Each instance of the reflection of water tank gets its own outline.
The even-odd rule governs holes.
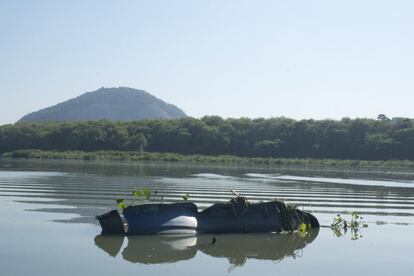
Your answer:
[[[115,257],[118,253],[123,245],[124,237],[119,235],[97,235],[94,239],[95,245],[107,253],[112,257]]]
[[[186,237],[176,240],[175,239],[169,240],[165,240],[164,243],[170,246],[172,249],[177,250],[185,250],[191,247],[193,247],[197,245],[197,237],[195,236],[191,236],[193,237]]]
[[[240,234],[222,235],[216,236],[217,241],[215,246],[202,246],[198,248],[204,253],[214,257],[225,258],[233,265],[237,266],[242,265],[249,259],[253,259],[279,261],[287,257],[293,256],[296,257],[297,251],[304,248],[315,239],[319,231],[318,227],[309,233],[302,235],[304,234],[298,232],[283,234],[270,233],[268,234]],[[200,236],[198,243],[201,244],[205,243],[209,240],[209,236]]]
[[[244,264],[249,259],[254,259],[278,261],[290,256],[296,256],[297,251],[304,248],[315,239],[318,234],[319,229],[314,229],[309,233],[303,234],[298,232],[285,234],[225,234],[215,235],[207,234],[195,236],[171,235],[173,236],[161,235],[133,236],[127,237],[128,241],[127,245],[122,252],[123,259],[129,262],[149,264],[170,263],[186,260],[193,258],[199,250],[210,256],[220,258],[226,258],[232,265],[236,266]],[[95,244],[111,256],[116,256],[121,249],[124,237],[122,236],[105,236],[99,235],[95,237]],[[212,243],[214,237],[216,242]]]
[[[177,237],[155,236],[132,236],[128,238],[128,246],[123,250],[122,255],[124,259],[130,262],[135,263],[153,264],[160,263],[170,263],[190,259],[195,256],[197,249],[197,236],[189,237]]]

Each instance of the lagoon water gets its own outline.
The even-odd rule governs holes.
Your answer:
[[[409,170],[393,170],[334,168],[309,168],[287,167],[274,168],[146,163],[131,163],[62,161],[0,160],[0,259],[1,275],[217,275],[414,275],[414,172]],[[167,202],[180,201],[183,194],[189,193],[190,197],[202,209],[216,202],[229,200],[232,196],[229,190],[234,189],[252,201],[281,198],[313,213],[323,225],[329,225],[337,213],[348,219],[353,211],[360,213],[369,227],[361,229],[357,236],[352,236],[350,231],[338,238],[333,231],[324,227],[307,235],[294,234],[255,234],[215,235],[217,242],[212,244],[213,235],[204,235],[181,237],[145,236],[124,238],[99,236],[100,228],[93,217],[116,207],[115,198],[127,198],[133,189],[144,187],[158,192],[152,199]]]

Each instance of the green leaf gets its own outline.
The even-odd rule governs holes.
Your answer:
[[[302,232],[306,232],[307,228],[306,224],[305,223],[301,223],[299,227],[299,231]]]
[[[132,196],[137,197],[138,197],[138,198],[143,196],[143,192],[141,190],[137,189],[136,189],[132,192]]]
[[[188,200],[190,196],[189,193],[184,194],[182,197],[186,202]]]
[[[124,203],[124,199],[116,199],[117,204],[120,209],[124,209],[126,206],[125,201]]]

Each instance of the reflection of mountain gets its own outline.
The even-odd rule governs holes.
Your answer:
[[[234,266],[238,266],[242,265],[249,259],[254,259],[278,261],[283,260],[285,257],[296,256],[298,250],[305,248],[307,244],[311,243],[318,235],[318,229],[314,229],[311,234],[303,235],[301,233],[279,234],[242,234],[204,235],[180,237],[162,236],[153,235],[149,236],[134,236],[128,237],[128,243],[121,253],[123,257],[127,262],[150,264],[169,263],[188,260],[194,257],[198,250],[213,257],[222,258],[226,258]],[[95,244],[111,256],[115,257],[121,249],[123,241],[123,236],[103,236],[99,235],[95,237]],[[212,244],[213,237],[217,238],[215,244]]]

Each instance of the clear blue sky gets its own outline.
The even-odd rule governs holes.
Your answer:
[[[264,1],[182,0],[114,1],[47,1],[0,1],[0,124],[13,123],[25,114],[102,87],[128,86],[145,90],[164,100],[180,107],[190,116],[199,117],[213,114],[225,117],[271,117],[286,116],[298,119],[311,118],[376,117],[380,112],[390,116],[414,117],[414,1],[349,0],[345,1]]]

